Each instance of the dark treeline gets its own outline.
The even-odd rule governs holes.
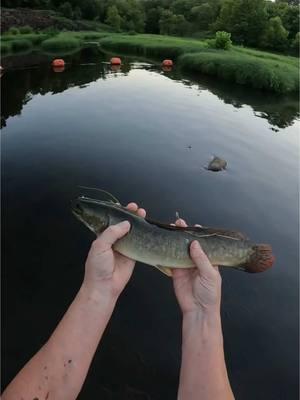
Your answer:
[[[52,9],[58,11],[65,17],[75,19],[86,19],[97,20],[112,26],[115,31],[143,32],[148,33],[198,37],[203,38],[219,30],[230,32],[234,43],[276,50],[298,49],[299,43],[299,0],[278,0],[274,1],[266,0],[84,0],[2,0],[2,6],[10,8],[19,7],[24,7],[40,9]]]

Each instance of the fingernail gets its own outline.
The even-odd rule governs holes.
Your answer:
[[[129,221],[125,220],[127,221],[122,221],[120,224],[119,223],[120,227],[124,228],[122,227],[126,228],[124,227],[129,228],[130,226],[130,225]]]
[[[201,247],[200,246],[199,242],[195,240],[195,241],[192,242],[191,247],[195,250],[200,250]]]

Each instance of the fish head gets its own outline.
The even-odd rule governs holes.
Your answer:
[[[109,215],[108,211],[107,202],[91,199],[81,196],[71,202],[71,206],[72,212],[77,218],[93,232],[97,235],[104,231],[108,227],[109,223]]]

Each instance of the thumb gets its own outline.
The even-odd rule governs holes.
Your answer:
[[[214,268],[210,262],[208,258],[202,249],[198,241],[196,240],[195,240],[191,243],[190,248],[190,255],[192,259],[200,273],[200,275],[208,277],[214,277],[216,273],[215,269]]]
[[[128,232],[130,228],[130,223],[127,221],[122,221],[122,222],[115,225],[112,225],[107,228],[101,235],[99,239],[104,246],[110,247],[119,239],[126,235]]]

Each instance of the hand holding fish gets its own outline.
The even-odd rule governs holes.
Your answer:
[[[215,311],[219,312],[221,299],[221,277],[217,267],[213,267],[206,255],[197,241],[192,241],[190,248],[190,255],[197,268],[189,269],[174,269],[172,273],[175,293],[183,314],[195,311],[196,312],[208,312]],[[187,225],[183,219],[178,219],[176,222],[176,226],[186,227]]]
[[[84,286],[88,288],[88,290],[99,293],[110,298],[117,298],[124,288],[132,274],[135,263],[135,261],[113,250],[112,245],[119,239],[128,233],[131,224],[127,221],[123,221],[123,222],[110,226],[93,242],[86,261],[85,270]],[[145,217],[147,212],[143,209],[138,207],[136,203],[129,203],[126,208],[130,211],[135,213],[141,217]]]

